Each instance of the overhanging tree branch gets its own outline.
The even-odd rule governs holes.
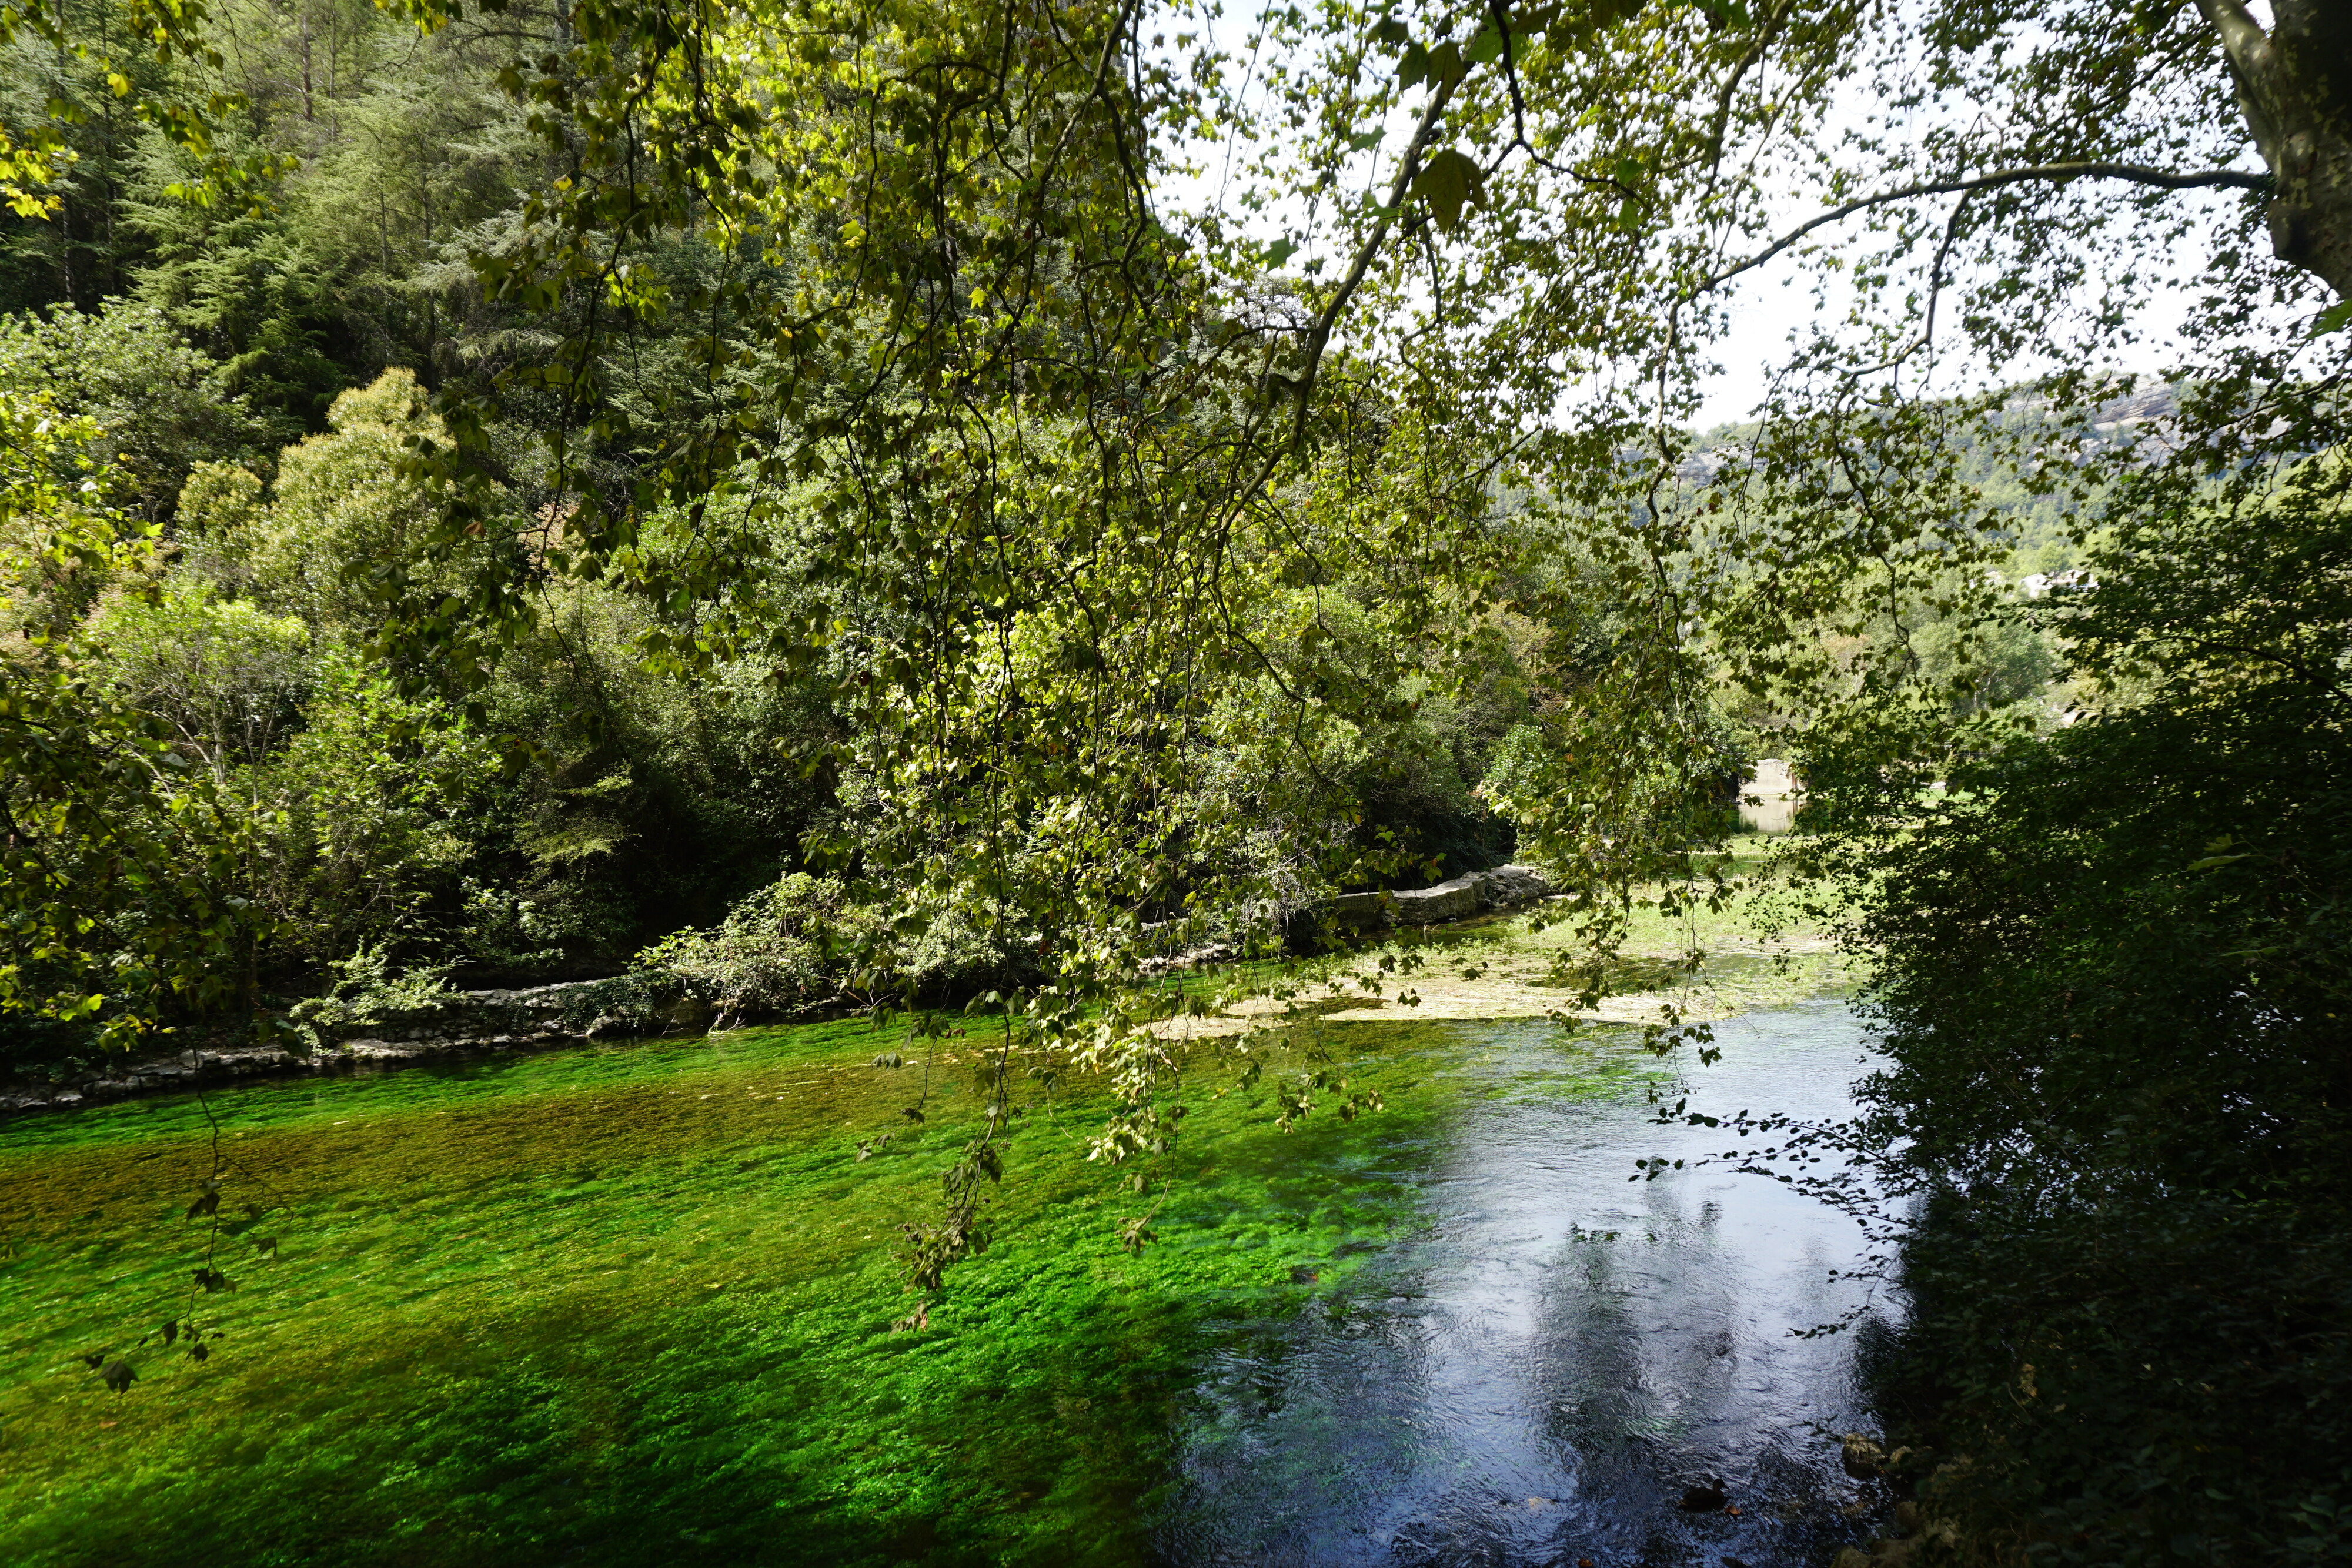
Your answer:
[[[1394,219],[1388,214],[1402,210],[1437,126],[1461,78],[1457,76],[1441,79],[1431,97],[1401,160],[1381,214],[1353,255],[1349,269],[1317,319],[1307,342],[1304,366],[1295,382],[1297,406],[1290,446],[1295,447],[1304,440],[1309,400],[1331,332],[1385,244]]]
[[[1694,296],[1706,292],[1768,262],[1815,231],[1859,213],[1925,196],[1951,193],[1969,193],[2007,185],[2035,183],[2063,183],[2084,179],[2115,180],[2171,191],[2210,188],[2270,192],[2273,183],[2270,174],[2225,170],[2182,173],[2139,165],[2100,162],[2074,162],[2028,166],[1965,178],[1922,183],[1853,200],[1818,215],[1781,236],[1762,251],[1727,269],[1706,277],[1691,290]]]

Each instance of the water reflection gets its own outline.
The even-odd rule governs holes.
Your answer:
[[[1865,1286],[1828,1277],[1859,1262],[1864,1241],[1854,1223],[1762,1178],[1708,1169],[1628,1183],[1635,1157],[1685,1157],[1727,1146],[1726,1133],[1657,1128],[1640,1089],[1597,1097],[1507,1092],[1512,1083],[1559,1081],[1564,1045],[1546,1025],[1462,1024],[1470,1072],[1507,1090],[1472,1103],[1423,1188],[1427,1225],[1296,1319],[1267,1324],[1213,1359],[1200,1385],[1161,1550],[1176,1563],[1374,1564],[1815,1565],[1864,1531],[1841,1511],[1857,1496],[1827,1435],[1870,1424],[1851,1375],[1852,1336],[1790,1337],[1865,1302]],[[1824,1002],[1746,1017],[1717,1028],[1725,1061],[1697,1074],[1705,1108],[1835,1114],[1862,1063],[1861,1030],[1841,1003]],[[1685,1490],[1719,1479],[1736,1511],[1686,1512]]]

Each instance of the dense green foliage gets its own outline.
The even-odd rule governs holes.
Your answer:
[[[1891,1063],[1865,1086],[1875,1114],[1857,1132],[1895,1193],[1926,1206],[1902,1255],[1916,1315],[1887,1366],[1898,1409],[1943,1466],[1925,1488],[1974,1533],[2069,1562],[2294,1563],[2335,1560],[2344,1552],[2352,1283],[2352,1057],[2347,1057],[2347,845],[2352,845],[2352,754],[2343,676],[2352,624],[2352,496],[2332,455],[2225,496],[2148,496],[2094,559],[2101,588],[2051,615],[2110,706],[2051,736],[1958,761],[1927,806],[1903,812],[1899,846],[1856,839],[1839,846],[1846,873],[1871,885],[1853,934],[1878,956],[1872,997]]]
[[[27,578],[16,600],[27,633],[15,670],[53,669],[152,752],[178,805],[233,818],[233,862],[213,871],[243,909],[236,979],[153,1011],[144,992],[116,991],[110,1020],[188,1021],[226,1002],[247,1007],[362,949],[495,977],[617,963],[679,926],[727,925],[742,962],[802,964],[791,986],[743,990],[683,937],[665,949],[740,1017],[745,1002],[769,1013],[835,1000],[853,971],[816,946],[796,960],[766,950],[800,940],[774,901],[829,866],[856,884],[829,894],[831,936],[887,940],[911,894],[903,882],[857,874],[867,844],[898,831],[875,773],[846,758],[812,773],[804,762],[853,732],[839,692],[857,672],[849,659],[791,681],[748,657],[698,669],[646,661],[642,645],[661,628],[635,596],[590,582],[560,586],[470,701],[397,680],[371,648],[382,629],[368,578],[385,562],[425,562],[430,507],[402,465],[406,443],[440,434],[411,377],[395,370],[335,401],[324,431],[282,450],[263,475],[181,449],[182,486],[161,547],[87,492],[80,556],[61,556],[41,530],[72,522],[58,473],[97,486],[119,471],[89,426],[59,425],[17,504]],[[1202,706],[1202,740],[1184,760],[1196,808],[1231,813],[1227,859],[1269,874],[1295,868],[1329,821],[1354,814],[1362,844],[1391,844],[1423,875],[1494,863],[1509,850],[1509,831],[1471,789],[1542,690],[1532,628],[1492,628],[1481,667],[1504,678],[1453,695],[1344,593],[1266,583],[1252,605],[1269,663]],[[1039,967],[949,908],[894,948],[898,979],[937,995]],[[1324,718],[1268,747],[1265,715],[1300,677],[1381,712],[1360,722]],[[1307,786],[1318,792],[1286,816],[1247,815],[1243,801]],[[1150,894],[1142,914],[1164,913],[1189,891],[1181,873]],[[44,410],[62,392],[20,362]],[[1040,910],[1025,917],[1030,944],[1052,921]],[[51,1030],[26,1037],[21,1049],[51,1049]]]

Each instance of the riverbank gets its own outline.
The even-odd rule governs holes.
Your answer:
[[[144,1095],[265,1079],[344,1077],[429,1062],[578,1046],[594,1037],[574,1021],[578,1000],[608,982],[589,980],[520,989],[449,992],[427,1006],[376,1019],[312,1050],[282,1045],[209,1043],[108,1064],[104,1068],[66,1075],[57,1082],[0,1078],[0,1115],[38,1111],[62,1111]]]
[[[415,1007],[382,1012],[336,1030],[317,1050],[213,1040],[44,1080],[0,1077],[0,1115],[69,1110],[146,1095],[264,1080],[344,1078],[412,1066],[576,1047],[596,1040],[701,1036],[717,1021],[712,1009],[682,997],[652,1009],[621,995],[628,981],[602,978],[527,988],[446,991]],[[1338,995],[1358,967],[1373,973],[1405,954],[1448,956],[1411,988],[1420,1019],[1541,1018],[1561,1010],[1564,992],[1552,970],[1563,943],[1525,935],[1523,912],[1549,899],[1549,889],[1527,867],[1507,865],[1424,888],[1347,895],[1334,904],[1335,920],[1368,946],[1296,966],[1304,984]],[[1766,941],[1734,918],[1708,917],[1704,927],[1659,920],[1636,921],[1626,952],[1633,989],[1574,1015],[1588,1021],[1648,1021],[1671,1002],[1700,1018],[1717,1017],[1818,987],[1826,944],[1807,935]],[[1794,985],[1763,986],[1724,971],[1697,985],[1641,986],[1639,971],[1653,973],[1693,941],[1705,942],[1734,963],[1759,957],[1797,961],[1801,977]],[[1259,1000],[1213,1016],[1179,1020],[1172,1032],[1200,1037],[1244,1033],[1288,1006]],[[1164,967],[1162,974],[1236,972],[1222,950],[1187,956]],[[1355,1005],[1339,1017],[1371,1018],[1397,1004],[1357,987]]]

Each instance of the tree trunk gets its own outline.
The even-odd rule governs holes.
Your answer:
[[[2273,0],[2273,24],[2267,35],[2237,0],[2198,0],[2199,8],[2221,37],[2249,130],[2276,183],[2266,219],[2278,257],[2321,278],[2341,298],[2352,298],[2352,6],[2344,0]]]

